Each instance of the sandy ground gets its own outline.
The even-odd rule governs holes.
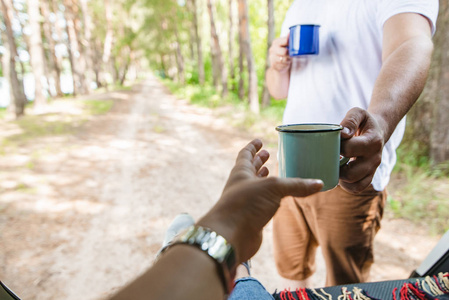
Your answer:
[[[237,152],[253,137],[229,126],[226,120],[217,118],[212,110],[191,106],[169,94],[154,77],[149,79],[126,92],[113,92],[95,96],[99,99],[113,99],[115,103],[112,112],[97,117],[81,125],[74,134],[42,137],[15,149],[4,148],[0,161],[0,279],[24,299],[104,299],[137,276],[150,266],[163,238],[165,230],[176,214],[187,211],[197,219],[218,199]],[[406,278],[415,269],[437,242],[438,237],[429,237],[425,227],[417,227],[403,220],[392,220],[387,213],[375,244],[376,262],[372,270],[372,281]],[[270,292],[282,286],[272,261],[271,223],[264,229],[264,241],[261,249],[253,259],[253,275],[261,280]],[[313,283],[317,287],[324,285],[324,270],[322,259],[318,256],[318,270]],[[4,135],[20,134],[20,129],[6,123],[2,125]],[[271,148],[272,158],[267,167],[273,170],[276,149]],[[56,111],[61,110],[56,101],[53,107]]]

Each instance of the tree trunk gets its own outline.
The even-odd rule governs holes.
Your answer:
[[[92,22],[87,3],[87,0],[80,0],[80,4],[81,10],[83,17],[83,21],[84,27],[83,25],[84,32],[83,39],[81,39],[81,43],[83,46],[85,54],[84,58],[86,66],[86,82],[88,85],[88,90],[90,90],[90,82],[92,82],[94,77],[94,60],[92,46],[95,43],[92,39]]]
[[[80,19],[80,12],[79,7],[77,1],[79,0],[70,0],[73,4],[71,7],[75,31],[74,31],[76,39],[78,43],[78,54],[77,62],[79,65],[80,78],[81,80],[80,84],[82,88],[83,94],[89,94],[91,90],[90,85],[89,72],[88,67],[82,34],[83,30]]]
[[[240,100],[243,100],[245,96],[244,78],[243,76],[245,71],[244,66],[244,61],[245,55],[242,38],[242,34],[240,26],[239,27],[239,60],[238,58],[239,64],[239,73],[238,92],[238,96]]]
[[[79,25],[78,14],[78,8],[76,4],[75,0],[64,0],[65,10],[65,15],[67,27],[67,32],[69,40],[69,53],[72,69],[72,74],[74,81],[74,94],[88,94],[90,89],[88,81],[85,76],[86,68],[86,64],[82,50],[79,43],[79,40],[77,31],[80,31]]]
[[[1,0],[1,8],[5,25],[7,40],[6,38],[4,42],[8,48],[7,50],[9,53],[9,70],[9,74],[6,74],[9,78],[11,93],[13,97],[12,101],[14,101],[14,113],[17,118],[24,114],[26,99],[25,95],[23,91],[23,85],[20,81],[17,75],[16,68],[16,58],[15,53],[17,53],[17,50],[12,30],[11,22],[12,16],[12,2],[9,0]]]
[[[229,0],[229,38],[228,42],[229,60],[229,65],[231,84],[231,90],[235,90],[236,86],[235,85],[235,80],[234,59],[234,54],[233,50],[234,40],[234,21],[233,4],[233,0]]]
[[[434,50],[428,79],[424,90],[416,104],[413,106],[408,114],[407,125],[404,140],[405,146],[415,146],[412,144],[417,144],[419,153],[416,154],[418,158],[423,156],[429,157],[434,164],[438,164],[449,159],[448,154],[448,142],[449,122],[447,113],[448,111],[448,82],[449,77],[448,58],[447,48],[449,44],[449,36],[447,32],[449,28],[448,4],[446,0],[440,0],[439,14],[437,24],[437,30],[433,38],[434,46]]]
[[[48,0],[51,4],[50,8],[52,13],[56,16],[56,19],[54,23],[54,33],[56,37],[56,41],[55,39],[56,44],[61,43],[59,44],[64,44],[67,46],[69,45],[63,41],[63,29],[61,28],[58,15],[60,14],[60,11],[58,7],[58,0]],[[64,73],[63,62],[63,57],[57,54],[56,59],[56,63],[59,67],[61,72],[60,77]],[[69,60],[70,58],[70,51],[69,53]]]
[[[45,78],[45,72],[42,40],[41,33],[41,29],[39,21],[40,19],[39,4],[37,1],[29,0],[28,3],[28,9],[29,23],[31,34],[29,39],[30,55],[30,61],[35,84],[35,92],[34,107],[35,111],[40,112],[43,110],[46,105],[46,98],[43,91],[43,87],[42,83]]]
[[[102,52],[103,48],[100,40],[94,40],[92,46],[93,44],[93,58],[94,56],[93,63],[93,69],[95,77],[95,81],[97,86],[97,88],[101,87],[105,84],[102,81],[101,73],[102,61]]]
[[[228,93],[227,80],[227,73],[226,68],[224,68],[223,58],[218,36],[216,30],[214,17],[212,0],[208,0],[207,4],[208,6],[208,10],[210,18],[211,42],[212,68],[213,70],[213,82],[215,87],[218,87],[219,81],[221,80],[222,89],[221,91],[222,97],[226,97]]]
[[[19,58],[19,54],[16,47],[16,52],[14,55],[17,57],[16,62],[17,63],[18,61],[19,65],[19,71],[18,76],[23,93],[25,93],[24,89],[23,78],[24,78],[26,73],[24,63]],[[15,15],[17,20],[19,21],[18,23],[20,27],[20,32],[24,32],[23,28],[24,28],[28,25],[24,23],[27,22],[22,18],[18,18],[19,14],[17,10],[13,4],[15,2],[8,0],[11,4],[10,3],[11,11],[11,16]],[[27,35],[22,35],[22,37],[26,44],[28,48],[29,48],[29,39]],[[11,20],[14,18],[12,17],[10,19]],[[28,53],[29,49],[27,49]]]
[[[160,63],[160,69],[161,69],[163,73],[159,75],[162,75],[162,78],[165,78],[167,73],[167,70],[165,65],[164,56],[162,53],[159,53]]]
[[[255,63],[254,58],[252,53],[250,37],[249,32],[248,13],[248,9],[246,0],[239,0],[239,23],[241,35],[241,47],[243,47],[243,50],[247,59],[248,79],[248,94],[250,109],[253,113],[259,114],[260,111],[257,87],[257,76]]]
[[[104,41],[104,45],[102,58],[103,64],[105,67],[109,65],[109,62],[112,51],[112,47],[114,36],[114,34],[112,24],[112,9],[110,0],[105,0],[104,2],[104,6],[106,21],[106,36]],[[102,73],[101,75],[102,79],[101,80],[107,87],[107,84],[104,79],[104,75]]]
[[[120,76],[115,55],[112,52],[109,59],[109,61],[111,70],[112,70],[113,83],[116,84],[118,84],[120,80]]]
[[[175,39],[174,47],[176,59],[177,68],[178,80],[179,83],[183,84],[185,83],[184,66],[184,58],[181,51],[180,42],[177,26],[176,22],[173,23],[174,27]]]
[[[433,112],[433,127],[431,133],[430,156],[432,162],[436,165],[449,160],[449,77],[449,54],[447,50],[449,46],[449,5],[447,1],[440,1],[440,12],[438,20],[439,22],[435,40],[438,44],[435,46],[441,49],[436,60],[440,66],[438,80],[438,90]]]
[[[50,66],[50,71],[52,75],[54,82],[55,87],[56,95],[60,97],[63,96],[60,83],[61,67],[55,53],[55,42],[53,38],[50,20],[50,12],[49,3],[46,1],[41,1],[41,8],[43,19],[43,29],[46,42]]]
[[[201,37],[198,33],[198,13],[197,0],[191,0],[193,13],[193,17],[194,35],[196,43],[197,57],[198,77],[200,85],[203,85],[205,81],[205,77],[204,66],[202,48],[202,41]]]
[[[129,50],[126,56],[125,63],[120,79],[120,85],[123,86],[126,79],[127,74],[131,63],[135,58],[134,53],[128,46],[128,50]]]
[[[267,23],[268,27],[267,48],[266,60],[265,73],[264,78],[266,77],[266,73],[269,67],[269,50],[274,39],[275,35],[275,31],[274,8],[274,0],[267,0],[268,12],[268,19]],[[270,104],[271,97],[268,90],[266,82],[264,79],[264,83],[262,97],[262,107],[268,107]]]

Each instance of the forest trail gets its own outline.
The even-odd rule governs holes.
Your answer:
[[[111,112],[86,122],[75,134],[61,137],[45,137],[13,154],[3,154],[0,163],[0,279],[24,299],[104,299],[137,276],[150,266],[164,236],[165,229],[177,213],[188,212],[198,219],[218,199],[238,151],[253,137],[230,126],[226,120],[215,117],[214,111],[189,105],[169,94],[156,78],[150,77],[129,91],[107,93],[90,97],[115,100],[115,104]],[[372,281],[406,278],[437,243],[437,237],[429,237],[425,230],[403,220],[392,220],[387,213],[376,241],[376,262],[372,270]],[[265,228],[262,248],[252,260],[253,274],[272,292],[281,285],[272,260],[271,223]],[[318,287],[324,285],[324,269],[322,260],[318,258],[318,270],[313,283]],[[268,149],[272,155],[269,170],[275,166],[276,149]],[[30,161],[34,162],[32,168],[23,168]]]

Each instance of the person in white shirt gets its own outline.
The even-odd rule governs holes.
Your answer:
[[[342,155],[353,159],[341,169],[339,186],[332,190],[303,198],[290,197],[284,200],[274,219],[274,253],[278,272],[285,280],[286,287],[303,287],[309,284],[308,280],[315,271],[315,251],[320,245],[326,264],[326,286],[367,281],[373,260],[373,239],[379,228],[386,199],[386,187],[396,160],[395,150],[400,144],[405,128],[405,115],[420,95],[426,82],[433,49],[431,38],[434,33],[438,10],[438,0],[295,0],[288,10],[282,28],[281,37],[274,41],[269,52],[271,65],[267,73],[267,86],[272,96],[279,99],[288,98],[283,120],[283,124],[314,123],[339,123],[344,127],[342,134]],[[288,41],[289,27],[298,24],[320,24],[320,45],[319,54],[292,58],[288,56]]]

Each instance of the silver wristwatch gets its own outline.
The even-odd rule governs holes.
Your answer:
[[[178,244],[188,244],[197,247],[206,253],[216,262],[221,280],[222,280],[224,289],[226,294],[230,294],[233,288],[233,279],[236,267],[236,259],[233,247],[225,238],[210,229],[193,225],[188,228],[177,236],[174,240],[161,251],[161,254],[171,247]]]

